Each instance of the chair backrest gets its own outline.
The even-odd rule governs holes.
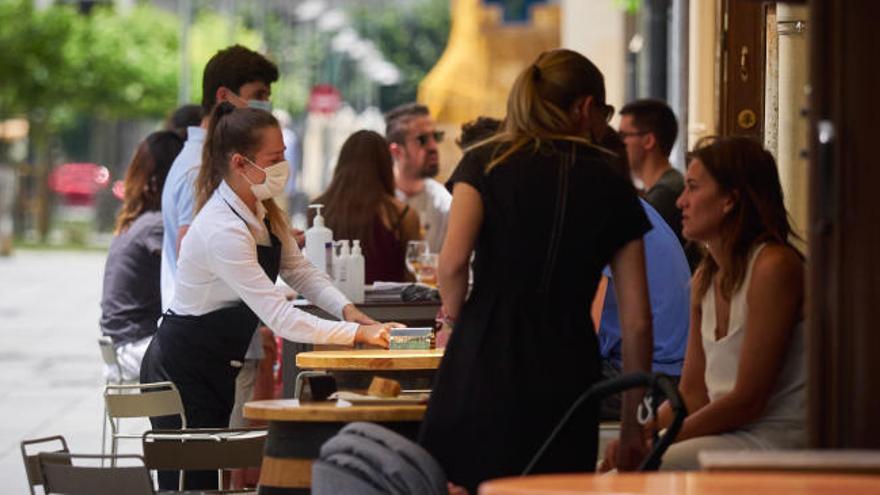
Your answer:
[[[172,382],[159,382],[148,384],[114,385],[106,385],[104,395],[109,419],[177,415],[181,417],[183,427],[187,427],[183,405],[178,390]]]
[[[40,453],[38,457],[44,480],[45,493],[61,493],[69,495],[91,495],[99,493],[108,493],[132,495],[154,495],[152,481],[141,457],[133,455],[111,456],[62,453]],[[135,464],[133,465],[106,467],[78,464],[84,460],[90,460],[94,463],[110,460],[114,463]]]
[[[65,453],[69,452],[68,446],[63,436],[55,436],[27,440],[23,440],[20,444],[21,452],[31,495],[35,495],[35,487],[44,485],[42,470],[40,469],[39,452]],[[29,453],[30,447],[40,445],[39,449],[34,448],[35,453]]]
[[[247,428],[211,429],[151,430],[144,433],[142,446],[146,466],[150,469],[175,470],[204,470],[246,468],[261,466],[267,430],[258,428]]]
[[[182,472],[190,470],[218,470],[218,487],[223,485],[222,469],[255,468],[261,466],[267,430],[259,428],[230,428],[226,429],[204,428],[206,429],[152,430],[145,432],[142,438],[142,447],[146,466],[150,469],[159,470],[178,470]],[[184,489],[184,476],[180,478],[180,490]]]

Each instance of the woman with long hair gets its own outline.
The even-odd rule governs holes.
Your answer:
[[[189,427],[227,427],[233,405],[236,379],[249,344],[260,320],[280,337],[299,342],[352,345],[358,343],[388,347],[389,324],[378,324],[359,311],[335,288],[329,278],[304,259],[292,237],[284,214],[271,198],[283,192],[289,168],[283,157],[284,145],[278,121],[266,111],[250,108],[237,108],[226,102],[217,105],[210,119],[200,169],[195,182],[197,213],[181,245],[174,297],[147,352],[141,374],[141,382],[172,381],[180,391]],[[323,320],[295,308],[275,284],[279,275],[292,287],[341,321]],[[216,488],[216,474],[187,475],[187,488]],[[155,417],[150,419],[155,428],[180,428],[177,417]],[[174,477],[166,475],[160,482],[171,487]]]
[[[123,204],[117,216],[116,226],[105,265],[101,304],[101,333],[112,338],[120,368],[105,367],[105,374],[114,381],[137,381],[143,356],[156,329],[161,312],[160,269],[163,229],[161,213],[161,192],[171,164],[183,145],[183,138],[173,131],[161,131],[151,134],[139,144],[125,174]]]
[[[568,49],[545,52],[519,75],[508,98],[507,113],[499,132],[470,148],[450,180],[453,196],[446,241],[440,254],[439,285],[446,314],[456,322],[433,389],[420,436],[424,446],[440,461],[450,480],[474,493],[479,483],[488,478],[520,474],[567,409],[599,378],[599,349],[589,310],[603,267],[610,263],[615,278],[623,331],[623,371],[650,371],[652,342],[642,237],[650,227],[632,185],[609,165],[610,154],[592,144],[592,135],[598,121],[604,122],[604,81],[601,72],[585,57]],[[532,472],[594,471],[598,430],[598,408],[593,405],[580,409]],[[634,413],[639,396],[633,392],[624,398],[622,429],[624,466],[635,466],[642,453],[641,431]],[[473,288],[468,297],[468,266],[473,252]]]
[[[418,214],[394,196],[393,162],[388,143],[381,135],[373,131],[361,130],[351,135],[342,146],[331,183],[326,190],[315,202],[324,205],[325,222],[337,239],[360,239],[365,259],[365,280],[367,284],[377,281],[404,281],[406,276],[405,263],[405,248],[408,241],[421,239]]]
[[[697,452],[708,449],[756,450],[802,448],[805,442],[805,356],[802,324],[804,296],[804,258],[791,242],[792,234],[774,157],[758,143],[746,137],[725,137],[700,140],[692,153],[685,180],[685,188],[676,205],[683,210],[683,236],[704,246],[706,251],[692,279],[691,316],[689,339],[679,388],[689,413],[677,438],[664,457],[662,470],[699,470]],[[666,428],[672,419],[668,407],[662,405],[656,427]]]

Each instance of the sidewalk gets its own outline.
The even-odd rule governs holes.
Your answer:
[[[27,485],[19,448],[21,439],[61,434],[66,438],[71,450],[84,453],[100,453],[103,374],[97,343],[100,299],[105,252],[68,252],[19,250],[10,258],[0,257],[0,485],[5,493],[16,494],[27,493]],[[139,446],[134,442],[122,442],[124,452],[138,452]]]

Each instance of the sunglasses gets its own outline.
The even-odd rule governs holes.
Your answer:
[[[436,143],[442,143],[445,136],[444,131],[434,131],[429,133],[423,133],[416,136],[415,135],[415,139],[421,147],[426,147],[432,137]]]

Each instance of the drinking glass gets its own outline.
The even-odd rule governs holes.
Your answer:
[[[437,287],[437,276],[438,254],[432,253],[426,253],[421,256],[419,262],[419,267],[417,273],[417,281],[426,285],[433,287]]]
[[[413,276],[417,278],[418,274],[421,256],[429,253],[429,247],[426,241],[422,240],[412,240],[407,243],[405,255],[405,261],[408,271],[413,274]]]

